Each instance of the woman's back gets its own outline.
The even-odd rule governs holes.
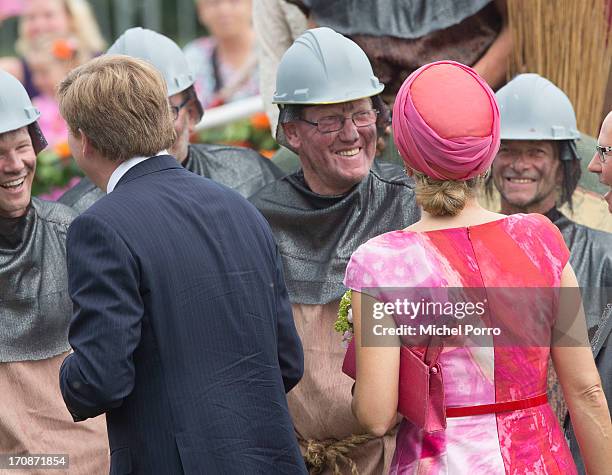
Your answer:
[[[396,231],[378,236],[359,248],[353,256],[347,272],[346,285],[367,294],[367,289],[376,287],[379,299],[389,300],[391,289],[409,289],[422,288],[483,288],[489,299],[490,326],[502,325],[505,331],[515,330],[514,339],[490,337],[479,340],[479,345],[447,345],[440,357],[447,407],[470,407],[521,400],[532,401],[546,393],[546,379],[551,333],[555,318],[555,303],[549,299],[533,300],[539,290],[558,287],[569,253],[558,230],[542,215],[517,215],[473,226],[434,230],[424,232]],[[409,473],[427,467],[426,473],[528,473],[538,466],[546,473],[573,473],[575,468],[554,414],[548,405],[541,403],[532,407],[511,411],[447,418],[447,430],[426,434],[405,419],[399,430],[392,473]],[[537,330],[526,336],[537,340],[537,346],[522,343],[516,336],[533,327]],[[548,291],[547,298],[557,295]]]

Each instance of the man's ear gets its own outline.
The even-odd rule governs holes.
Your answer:
[[[91,157],[94,153],[98,153],[97,149],[93,145],[91,139],[84,133],[79,129],[78,133],[80,134],[81,140],[82,152],[82,156],[87,159]]]
[[[286,139],[289,144],[293,149],[298,150],[301,146],[301,139],[298,131],[295,122],[282,123],[282,125],[284,134]]]
[[[188,117],[188,127],[190,135],[194,132],[196,126],[201,119],[197,104],[193,101],[197,101],[197,98],[193,98],[186,106]]]

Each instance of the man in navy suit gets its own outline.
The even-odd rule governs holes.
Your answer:
[[[59,91],[60,109],[70,129],[69,142],[76,161],[89,178],[108,194],[72,222],[67,237],[68,288],[75,307],[68,339],[75,352],[66,358],[60,372],[61,392],[75,422],[106,413],[111,454],[111,474],[236,474],[305,473],[284,394],[300,380],[303,370],[303,351],[294,326],[277,248],[267,223],[253,206],[233,191],[184,169],[165,149],[176,139],[163,78],[148,63],[127,56],[103,56],[75,69],[62,83]]]

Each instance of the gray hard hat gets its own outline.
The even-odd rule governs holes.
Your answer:
[[[382,92],[384,86],[374,74],[369,60],[364,52],[356,43],[331,29],[326,27],[322,27],[308,30],[295,40],[293,44],[284,54],[278,67],[276,82],[276,90],[272,102],[278,104],[312,105],[319,104],[332,104],[351,101],[374,96]]]
[[[139,27],[127,29],[108,49],[107,54],[121,54],[145,60],[152,64],[163,76],[166,82],[169,96],[177,94],[185,90],[194,84],[195,80],[194,74],[190,69],[183,52],[173,40],[157,32]]]
[[[31,124],[36,121],[40,117],[40,113],[33,105],[23,85],[12,75],[0,69],[0,133],[16,130],[20,128]]]
[[[32,144],[37,154],[39,152],[48,145],[36,122],[40,116],[40,112],[33,105],[23,85],[12,75],[0,69],[0,134],[19,129],[23,127],[28,127],[28,131],[32,140]]]
[[[501,117],[501,140],[575,140],[580,138],[580,134],[577,128],[575,112],[571,103],[566,94],[549,80],[537,74],[530,73],[518,75],[496,93],[496,98],[499,105]]]

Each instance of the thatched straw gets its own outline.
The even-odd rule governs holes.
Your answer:
[[[604,105],[605,95],[612,58],[612,40],[608,23],[607,0],[508,0],[508,16],[514,44],[513,52],[509,66],[510,78],[519,73],[535,72],[551,80],[565,92],[573,103],[576,112],[579,130],[593,136],[597,136]]]

